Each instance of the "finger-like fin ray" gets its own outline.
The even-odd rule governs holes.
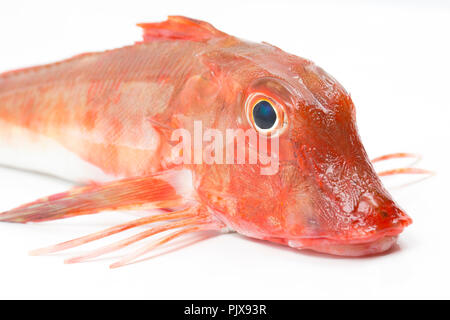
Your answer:
[[[187,212],[187,210],[182,210],[182,211],[153,215],[149,217],[146,217],[129,222],[117,225],[107,229],[78,238],[68,241],[57,244],[52,246],[31,251],[30,254],[33,255],[40,255],[52,253],[65,250],[72,248],[97,240],[122,232],[132,228],[160,221],[166,221],[175,219],[179,219],[193,217],[195,216],[191,213]]]
[[[419,160],[422,158],[421,156],[417,154],[400,152],[399,153],[385,154],[387,155],[380,156],[375,158],[371,160],[372,163],[379,162],[392,159],[405,158],[412,158],[418,160]]]
[[[188,226],[195,224],[201,224],[205,222],[198,218],[191,218],[169,223],[161,226],[154,227],[150,229],[127,238],[103,247],[99,248],[88,253],[65,260],[65,263],[77,263],[81,262],[98,257],[102,255],[116,251],[126,247],[132,244],[152,236],[166,231]]]
[[[38,249],[29,253],[33,255],[39,255],[57,252],[80,246],[90,242],[111,236],[133,228],[158,222],[163,222],[163,225],[158,225],[142,232],[108,245],[99,248],[85,254],[67,259],[64,263],[76,263],[85,261],[123,248],[142,240],[163,232],[183,228],[182,230],[188,229],[197,230],[219,230],[225,226],[205,210],[197,206],[177,211],[153,215],[115,226],[102,231],[44,248]],[[142,254],[140,250],[121,261],[119,265],[123,265],[137,257],[149,251],[149,249]],[[160,240],[158,246],[186,233],[174,233],[178,236],[164,237]]]
[[[185,228],[170,234],[157,241],[151,243],[142,247],[138,250],[134,251],[117,262],[110,265],[110,268],[117,268],[128,264],[136,260],[137,258],[146,254],[152,250],[174,239],[186,234],[200,231],[213,230],[218,230],[220,227],[216,224],[206,224],[204,225],[194,226]]]
[[[404,168],[398,168],[387,170],[382,171],[376,173],[380,176],[387,176],[401,174],[424,174],[433,175],[435,172],[424,169],[411,167],[406,167]],[[422,159],[421,155],[417,154],[400,152],[396,153],[388,154],[381,156],[375,158],[370,161],[373,163],[381,162],[384,161],[394,159],[410,158],[415,159],[415,164]]]
[[[422,174],[433,175],[434,173],[433,171],[425,170],[427,169],[413,168],[395,168],[397,169],[393,169],[380,172],[376,173],[380,176],[387,176],[401,174]]]

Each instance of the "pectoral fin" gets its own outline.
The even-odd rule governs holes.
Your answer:
[[[81,187],[77,187],[65,192],[46,197],[0,214],[0,221],[21,223],[46,221],[66,218],[76,216],[96,213],[107,210],[147,209],[152,208],[170,208],[182,205],[190,194],[189,181],[185,180],[181,171],[171,170],[149,176],[123,179],[107,183]]]
[[[39,222],[95,213],[106,210],[115,210],[159,208],[173,208],[168,212],[150,215],[139,219],[113,226],[107,229],[47,247],[32,251],[33,256],[62,251],[133,229],[137,230],[143,226],[150,227],[129,237],[81,255],[66,260],[67,264],[85,261],[124,248],[151,237],[161,235],[161,237],[124,256],[121,260],[111,265],[113,269],[130,263],[157,247],[161,246],[175,239],[191,233],[209,230],[219,230],[226,225],[211,215],[207,209],[203,207],[191,197],[192,192],[191,177],[186,170],[170,170],[149,176],[123,179],[107,183],[75,188],[66,192],[47,197],[0,214],[0,221],[23,223],[30,222]]]

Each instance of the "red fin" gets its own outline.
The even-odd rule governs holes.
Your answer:
[[[146,254],[154,249],[179,237],[187,234],[200,231],[215,230],[219,230],[221,226],[214,223],[190,226],[174,232],[165,236],[157,241],[148,244],[143,246],[137,250],[125,256],[117,262],[110,265],[110,268],[116,268],[124,266],[133,262],[138,258]]]
[[[78,256],[67,259],[65,263],[76,263],[81,262],[122,249],[142,240],[170,231],[174,232],[163,237],[155,242],[145,245],[136,251],[133,251],[116,263],[111,266],[112,268],[122,266],[131,262],[155,248],[183,235],[192,232],[208,230],[220,230],[225,225],[212,216],[204,209],[198,206],[194,206],[178,211],[154,215],[114,226],[105,230],[55,245],[30,252],[33,255],[39,255],[62,251],[83,245],[84,244],[114,235],[130,229],[134,229],[140,226],[149,225],[156,223],[161,223],[157,225],[119,241]]]
[[[175,39],[197,41],[205,41],[217,37],[224,37],[228,35],[214,28],[210,23],[181,16],[169,16],[166,21],[157,23],[142,23],[137,25],[143,28],[143,38],[145,42],[157,39]]]
[[[163,208],[174,207],[182,205],[184,201],[184,195],[189,192],[183,185],[183,179],[177,176],[177,171],[173,170],[145,177],[129,178],[102,184],[75,188],[63,193],[53,195],[22,206],[0,214],[0,221],[24,223],[29,222],[37,222],[60,219],[76,216],[96,213],[101,211],[110,210],[116,210],[150,208]]]

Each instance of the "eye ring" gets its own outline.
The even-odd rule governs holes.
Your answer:
[[[283,106],[274,99],[262,93],[251,93],[246,100],[246,113],[248,121],[256,131],[264,135],[273,136],[281,134],[287,126],[287,118]]]

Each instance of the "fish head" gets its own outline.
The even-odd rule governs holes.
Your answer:
[[[386,251],[396,243],[397,235],[413,221],[394,201],[382,184],[372,165],[362,144],[356,125],[355,108],[350,96],[337,81],[312,62],[289,54],[270,46],[262,55],[246,53],[245,60],[251,66],[245,69],[242,64],[231,73],[239,84],[233,94],[227,91],[227,100],[232,95],[237,99],[226,114],[215,120],[218,126],[223,129],[229,126],[258,134],[258,143],[246,140],[246,154],[244,163],[209,165],[196,168],[196,188],[201,199],[234,230],[251,237],[273,241],[297,248],[306,248],[335,255],[354,256],[368,255]],[[266,146],[266,162],[248,163],[250,151],[257,149],[257,154],[265,153],[258,149],[262,145]],[[239,152],[239,146],[233,146],[234,150]],[[227,142],[222,153],[226,154]]]

